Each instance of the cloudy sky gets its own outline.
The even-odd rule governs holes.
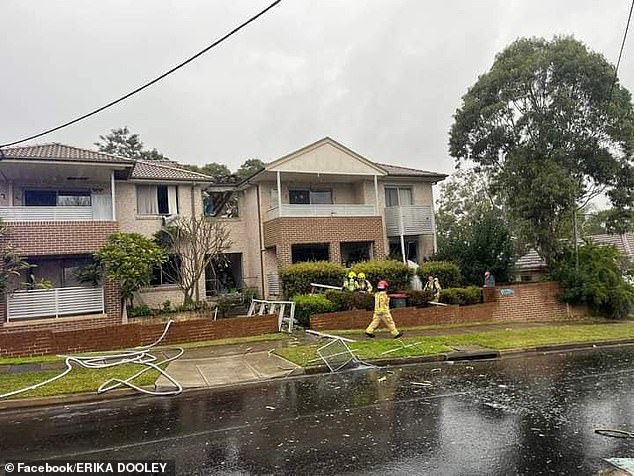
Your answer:
[[[125,125],[139,134],[147,147],[155,147],[173,159],[188,163],[222,162],[235,169],[247,158],[271,160],[328,135],[370,159],[448,173],[454,166],[447,152],[447,138],[453,115],[468,87],[491,66],[495,53],[518,37],[571,34],[616,63],[630,0],[489,0],[485,1],[357,0],[286,0],[227,42],[150,89],[86,121],[37,140],[41,143],[55,141],[88,148],[107,130]],[[56,125],[99,106],[142,84],[193,54],[271,2],[267,0],[56,0],[1,0],[2,31],[0,35],[0,143],[8,142]],[[634,37],[626,47],[620,70],[621,83],[634,91]]]

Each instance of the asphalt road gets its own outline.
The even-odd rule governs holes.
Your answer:
[[[134,397],[93,404],[0,412],[0,469],[5,461],[52,459],[113,460],[148,459],[175,460],[178,474],[440,474],[444,475],[545,474],[594,474],[610,466],[602,458],[634,456],[634,439],[607,438],[593,433],[593,428],[606,427],[634,431],[634,349],[629,348],[553,354],[483,362],[461,362],[354,371],[265,382],[241,387],[191,392],[174,398]]]

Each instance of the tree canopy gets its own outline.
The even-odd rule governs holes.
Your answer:
[[[240,167],[236,172],[236,175],[240,177],[241,179],[245,179],[253,175],[257,172],[265,167],[265,164],[261,160],[257,159],[247,159]]]
[[[170,160],[154,148],[151,150],[144,149],[143,143],[140,139],[138,134],[131,134],[127,126],[116,129],[112,129],[109,134],[99,136],[101,141],[95,143],[99,151],[133,159],[152,160]]]
[[[570,37],[556,37],[551,41],[535,38],[517,40],[497,55],[491,69],[480,77],[464,96],[450,132],[449,149],[458,164],[473,163],[491,182],[494,192],[501,195],[512,217],[524,223],[526,235],[547,263],[552,264],[561,253],[563,230],[573,214],[590,200],[603,192],[612,204],[611,222],[616,230],[632,216],[634,203],[634,169],[632,161],[634,142],[634,117],[630,93],[615,80],[615,68],[601,55],[588,50],[585,45]]]

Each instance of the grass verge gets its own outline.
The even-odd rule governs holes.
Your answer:
[[[444,353],[456,346],[474,345],[499,350],[506,350],[528,348],[545,345],[570,343],[599,342],[608,340],[634,338],[634,321],[615,324],[587,324],[551,326],[543,326],[532,328],[489,331],[489,332],[426,336],[418,336],[403,338],[401,342],[390,339],[366,340],[350,343],[350,347],[360,359],[365,360],[395,357],[412,357]],[[318,364],[316,351],[322,344],[298,346],[274,350],[276,354],[304,367]],[[419,344],[406,348],[402,346],[414,343]],[[384,352],[392,349],[396,351],[385,354]]]

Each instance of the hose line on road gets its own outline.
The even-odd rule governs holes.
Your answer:
[[[598,429],[594,429],[594,433],[598,434],[602,436],[617,438],[634,438],[634,433],[622,430],[614,429],[600,428],[596,428]]]
[[[177,359],[184,354],[184,348],[175,348],[176,352],[173,356],[166,357],[158,362],[158,358],[149,351],[163,340],[171,325],[175,321],[169,320],[166,325],[161,335],[156,341],[149,345],[137,347],[118,353],[106,353],[98,355],[82,356],[62,355],[65,359],[66,369],[59,374],[47,380],[24,388],[0,395],[0,400],[42,387],[62,378],[73,370],[73,364],[88,369],[103,369],[125,364],[136,364],[146,366],[126,379],[112,378],[104,382],[97,390],[98,395],[119,387],[127,387],[145,394],[157,396],[167,396],[180,394],[183,389],[179,382],[167,373],[161,366]],[[149,370],[155,370],[172,384],[174,388],[162,391],[145,389],[131,382]]]

